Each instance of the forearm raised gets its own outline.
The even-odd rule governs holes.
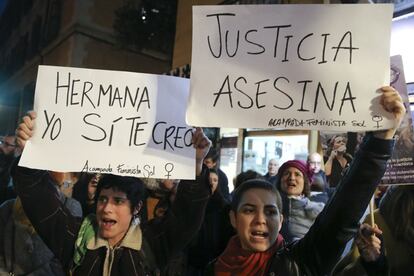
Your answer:
[[[13,174],[16,190],[22,202],[26,214],[39,235],[42,239],[64,266],[68,266],[72,259],[74,244],[80,223],[80,218],[75,218],[63,206],[58,196],[57,191],[50,179],[49,175],[46,171],[34,170],[15,166],[13,169]]]
[[[304,261],[319,274],[329,272],[337,261],[346,243],[358,229],[358,223],[385,171],[387,161],[391,156],[394,142],[389,140],[381,140],[374,137],[368,137],[361,145],[359,150],[349,168],[344,175],[333,196],[319,216],[303,240],[301,240],[297,247],[299,253],[314,250],[313,258]],[[323,244],[326,246],[318,246]]]

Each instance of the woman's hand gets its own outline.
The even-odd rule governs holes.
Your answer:
[[[378,138],[385,139],[392,139],[396,131],[400,125],[406,112],[406,109],[404,105],[401,97],[395,89],[390,86],[385,86],[380,89],[382,93],[380,103],[386,111],[392,113],[396,121],[396,123],[394,127],[390,129],[386,130],[378,131],[373,132],[374,136]]]
[[[382,231],[378,228],[377,224],[373,227],[365,223],[360,226],[358,235],[355,241],[361,256],[366,262],[371,262],[375,261],[380,257],[381,251],[381,240],[377,236],[382,235]]]

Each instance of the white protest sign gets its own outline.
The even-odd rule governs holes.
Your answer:
[[[193,7],[193,33],[191,78],[189,104],[186,116],[188,124],[207,127],[272,128],[362,131],[391,128],[395,123],[392,116],[380,107],[378,88],[389,84],[389,51],[391,23],[393,8],[392,4],[372,4],[332,5],[261,5],[197,6]]]
[[[97,172],[140,177],[187,179],[195,179],[195,152],[191,142],[192,136],[192,128],[185,124],[185,112],[190,80],[176,77],[126,72],[84,69],[67,67],[39,66],[35,95],[34,109],[37,113],[34,136],[27,142],[19,166],[65,172]]]

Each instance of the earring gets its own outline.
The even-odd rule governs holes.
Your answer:
[[[132,224],[136,226],[140,224],[140,220],[138,215],[134,215],[132,220]]]

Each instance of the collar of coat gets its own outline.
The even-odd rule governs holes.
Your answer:
[[[139,224],[137,224],[131,223],[131,224],[126,234],[119,245],[115,246],[118,247],[124,247],[139,251],[141,249],[142,243],[142,232],[140,228]],[[87,245],[87,249],[92,250],[98,249],[98,248],[102,247],[106,247],[112,249],[107,240],[100,237],[98,233],[100,232],[96,230],[96,234],[88,241]]]

